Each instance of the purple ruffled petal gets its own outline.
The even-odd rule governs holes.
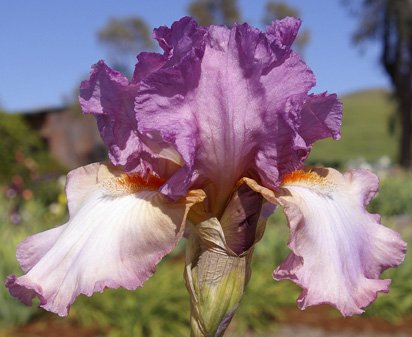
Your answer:
[[[182,161],[180,156],[172,146],[164,141],[155,130],[144,135],[140,134],[138,130],[138,123],[134,111],[134,103],[138,88],[138,83],[130,82],[120,73],[108,67],[104,62],[100,61],[92,69],[90,80],[82,82],[80,89],[80,103],[84,113],[93,114],[96,118],[98,127],[102,138],[109,150],[109,158],[113,164],[123,166],[126,171],[145,174],[159,167],[159,158],[163,158],[178,164]]]
[[[118,288],[135,289],[141,286],[155,272],[155,267],[162,257],[171,251],[182,236],[187,213],[192,204],[203,200],[203,192],[191,191],[186,198],[174,203],[167,202],[163,196],[155,189],[160,186],[136,185],[141,180],[114,176],[105,165],[92,164],[85,168],[72,171],[69,175],[67,190],[71,215],[69,221],[64,225],[32,236],[20,243],[17,249],[17,256],[25,275],[18,277],[12,275],[7,278],[6,285],[12,295],[20,299],[23,303],[30,305],[35,295],[40,299],[40,307],[63,316],[67,315],[70,306],[79,294],[90,296],[95,292],[100,292],[107,288]],[[75,194],[82,182],[89,193]]]
[[[342,175],[333,169],[317,169],[311,172],[298,171],[286,177],[283,186],[286,192],[279,198],[289,222],[291,236],[289,243],[292,252],[288,257],[274,272],[274,279],[290,279],[304,289],[298,299],[298,306],[303,309],[309,306],[324,303],[332,304],[345,316],[362,313],[362,309],[376,299],[378,292],[387,292],[390,280],[380,280],[379,276],[386,268],[398,266],[404,259],[407,245],[396,232],[381,225],[379,216],[368,213],[365,208],[378,189],[378,178],[366,170],[355,170]]]
[[[84,112],[95,115],[100,133],[103,140],[107,146],[109,151],[109,157],[114,165],[121,165],[125,167],[130,171],[134,169],[140,165],[139,157],[144,150],[144,146],[137,132],[137,122],[134,116],[134,101],[138,85],[134,83],[129,85],[128,79],[120,73],[110,68],[102,61],[93,66],[89,81],[82,82],[80,89],[80,103]]]
[[[278,53],[281,57],[282,53],[281,51],[288,52],[290,49],[296,37],[301,24],[300,20],[291,17],[287,17],[282,20],[278,21],[274,21],[270,26],[267,26],[266,31],[269,41],[279,49]]]
[[[329,95],[325,93],[319,95],[310,95],[306,101],[301,112],[301,121],[299,129],[299,133],[309,146],[319,139],[330,137],[334,139],[340,139],[340,130],[342,123],[342,103],[337,98],[336,94]]]
[[[260,217],[263,201],[261,194],[255,192],[246,184],[242,184],[233,194],[229,201],[221,218],[220,221],[227,245],[235,254],[240,255],[250,249],[256,241],[256,231]]]
[[[236,25],[231,29],[221,26],[199,27],[194,20],[186,17],[173,24],[171,28],[161,27],[155,30],[154,35],[164,51],[162,55],[154,53],[143,53],[139,55],[133,79],[130,83],[117,79],[120,75],[110,70],[98,71],[102,79],[100,84],[94,79],[98,76],[93,72],[91,79],[82,85],[81,98],[83,109],[97,116],[105,143],[109,146],[112,161],[123,166],[128,170],[142,165],[141,160],[147,158],[149,167],[154,156],[160,152],[156,147],[176,150],[182,161],[173,160],[182,167],[171,175],[161,191],[175,200],[184,195],[189,188],[204,187],[208,193],[211,211],[215,214],[220,213],[237,180],[244,176],[256,177],[265,187],[276,188],[283,175],[300,167],[307,156],[314,141],[327,136],[337,137],[340,128],[341,106],[334,95],[307,95],[316,82],[313,73],[291,48],[301,22],[292,18],[276,21],[263,32],[246,24]],[[106,101],[111,102],[101,118],[102,107]],[[114,97],[123,97],[127,104],[121,104]],[[141,154],[148,153],[152,155],[146,157]]]
[[[179,64],[180,75],[168,76],[173,82],[165,86],[157,77],[151,76],[141,86],[149,89],[138,94],[135,107],[139,121],[139,129],[142,133],[156,129],[167,139],[173,139],[187,166],[186,175],[196,170],[202,185],[208,185],[207,191],[211,201],[215,203],[211,208],[213,212],[218,212],[237,180],[248,174],[259,175],[266,185],[275,186],[280,175],[299,166],[306,155],[296,151],[300,146],[308,152],[308,146],[299,135],[300,118],[291,115],[300,113],[307,97],[307,92],[315,83],[312,73],[296,54],[289,50],[299,27],[299,20],[288,19],[274,23],[265,34],[245,24],[231,28],[211,26],[202,40],[205,45],[202,59],[197,59],[192,55],[200,55],[189,48],[191,57],[181,57],[188,62]],[[172,193],[178,186],[169,180],[166,193]],[[200,62],[198,67],[193,67],[193,62]],[[192,69],[190,73],[183,70]]]

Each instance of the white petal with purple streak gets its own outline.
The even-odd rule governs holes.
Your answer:
[[[19,245],[17,255],[23,269],[27,274],[20,277],[10,276],[6,283],[12,295],[19,298],[22,302],[29,305],[35,296],[39,297],[41,307],[64,316],[75,299],[81,293],[90,296],[93,292],[102,291],[107,287],[133,289],[140,287],[154,273],[155,267],[162,257],[171,251],[183,234],[186,215],[191,205],[201,200],[203,196],[201,192],[193,191],[186,198],[174,203],[168,202],[156,189],[149,186],[131,186],[127,180],[120,180],[114,176],[107,178],[109,171],[103,164],[101,170],[94,166],[72,172],[69,176],[67,192],[72,206],[70,220],[63,226],[29,237]],[[82,181],[86,181],[85,188],[89,188],[90,193],[79,194],[82,204],[76,203],[71,193],[76,190],[76,185]],[[99,172],[103,171],[106,177],[99,181]],[[84,173],[93,175],[86,180]]]
[[[291,236],[289,243],[292,252],[288,257],[274,272],[275,279],[289,279],[304,288],[297,302],[301,308],[322,303],[332,304],[346,316],[363,312],[362,308],[376,299],[378,292],[387,292],[390,280],[379,280],[380,273],[387,268],[399,265],[404,259],[407,244],[401,240],[399,234],[381,225],[379,216],[367,213],[365,207],[377,191],[378,183],[376,176],[365,170],[353,170],[343,175],[332,169],[317,169],[312,171],[297,171],[286,177],[283,184],[284,192],[279,198],[289,222]]]

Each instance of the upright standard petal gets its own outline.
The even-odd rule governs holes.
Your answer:
[[[379,216],[368,213],[365,208],[378,189],[378,178],[367,170],[353,170],[343,175],[332,169],[315,169],[311,171],[295,171],[283,179],[283,193],[279,198],[289,222],[290,234],[289,246],[292,252],[288,257],[274,272],[274,279],[290,279],[304,289],[298,299],[298,305],[303,309],[311,305],[326,303],[334,305],[345,316],[361,313],[363,308],[376,299],[378,292],[387,292],[390,281],[378,279],[380,275],[386,268],[398,266],[404,259],[407,244],[402,241],[399,234],[381,225]]]
[[[130,85],[128,79],[120,73],[108,67],[103,61],[99,61],[92,69],[90,79],[81,83],[80,90],[80,103],[84,113],[88,113],[93,114],[96,118],[98,127],[102,138],[108,148],[110,161],[115,165],[121,165],[131,170],[136,168],[140,163],[139,157],[144,147],[137,133],[137,121],[135,120],[133,110],[135,95],[138,85],[134,83]]]
[[[180,165],[183,161],[173,146],[163,140],[156,131],[144,135],[139,133],[137,119],[135,118],[134,103],[138,91],[139,83],[131,82],[122,74],[108,67],[104,62],[100,60],[92,69],[90,80],[82,82],[80,89],[80,103],[84,113],[94,115],[102,138],[108,149],[110,159],[113,164],[122,166],[127,172],[138,172],[142,175],[151,170],[155,158],[163,158]]]
[[[93,79],[97,76],[92,73],[91,80],[84,83],[80,94],[84,111],[97,115],[101,130],[106,130],[106,142],[112,150],[111,161],[125,166],[127,170],[135,166],[140,153],[159,153],[165,149],[174,149],[180,157],[181,168],[173,172],[162,188],[162,192],[172,198],[178,198],[184,195],[190,187],[207,186],[211,212],[220,217],[225,202],[237,181],[243,176],[256,177],[265,187],[276,188],[282,176],[301,167],[315,140],[329,136],[338,137],[342,107],[334,95],[310,96],[308,92],[316,82],[311,71],[291,48],[301,22],[292,18],[276,21],[263,32],[245,24],[230,28],[219,26],[199,27],[194,20],[186,17],[173,24],[171,28],[163,27],[156,29],[154,34],[164,52],[163,54],[145,53],[139,55],[133,79],[128,85],[124,80],[117,81],[118,75],[108,70],[100,71],[102,79],[109,75],[113,90],[106,90]],[[124,139],[113,134],[118,131],[109,131],[115,127],[113,121],[125,128]],[[126,97],[126,105],[111,97],[121,87],[120,94]],[[105,105],[110,108],[101,116],[101,107]],[[134,106],[132,111],[130,96],[134,98]]]
[[[180,67],[173,67],[174,75],[169,77],[167,86],[163,85],[165,79],[151,74],[141,84],[141,91],[137,96],[135,108],[139,122],[139,128],[142,133],[158,129],[167,139],[174,139],[178,150],[182,155],[188,168],[184,173],[195,171],[203,184],[210,182],[208,193],[215,204],[210,206],[214,214],[219,213],[218,205],[224,204],[235,183],[243,176],[256,175],[269,187],[276,186],[279,176],[298,168],[308,153],[313,140],[306,142],[299,133],[302,127],[310,128],[318,120],[315,114],[305,114],[307,126],[302,125],[303,112],[308,90],[316,83],[313,74],[298,56],[290,49],[300,24],[299,20],[289,19],[277,21],[263,33],[245,24],[231,28],[210,26],[202,38],[203,43],[203,57],[182,56]],[[164,188],[165,193],[171,193],[175,188],[169,181]],[[175,31],[173,27],[163,31],[167,37]],[[202,46],[198,41],[190,40],[193,46]],[[323,104],[323,113],[329,113]],[[185,49],[193,53],[194,47]],[[313,105],[315,111],[320,105]],[[319,134],[318,139],[325,135]]]
[[[163,182],[156,177],[146,181],[135,175],[116,175],[105,165],[93,164],[83,169],[77,169],[69,174],[67,190],[69,200],[70,220],[63,226],[29,237],[18,246],[17,257],[23,269],[27,274],[20,277],[10,276],[5,284],[13,295],[29,306],[36,295],[40,300],[40,306],[62,316],[67,315],[70,306],[80,293],[90,296],[93,292],[102,291],[106,288],[119,288],[134,289],[141,286],[154,273],[155,267],[162,257],[171,251],[182,236],[187,213],[191,205],[204,199],[201,191],[191,191],[187,197],[174,203],[168,202],[158,190]],[[76,187],[82,182],[89,193],[79,194],[79,200],[74,200]]]

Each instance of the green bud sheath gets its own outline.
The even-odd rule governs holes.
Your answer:
[[[217,337],[223,335],[238,307],[242,298],[247,284],[250,278],[251,270],[250,266],[254,245],[263,236],[265,221],[258,221],[262,203],[259,195],[245,189],[243,184],[233,195],[224,212],[220,222],[216,217],[210,218],[192,227],[186,250],[185,282],[191,298],[191,337]],[[241,201],[250,200],[247,208]],[[243,251],[239,251],[239,247],[248,247]],[[230,240],[226,239],[225,234]],[[252,200],[249,196],[253,196]]]

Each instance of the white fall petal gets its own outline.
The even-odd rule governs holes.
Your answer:
[[[192,191],[182,200],[172,203],[167,201],[153,185],[141,186],[132,180],[128,181],[113,175],[105,165],[93,164],[70,172],[66,190],[69,202],[70,220],[64,225],[29,237],[18,246],[17,256],[22,268],[27,274],[17,278],[13,275],[8,278],[6,285],[12,294],[26,304],[31,304],[32,298],[38,296],[40,300],[40,306],[61,316],[67,315],[70,306],[79,294],[92,295],[93,292],[102,291],[106,288],[118,288],[135,289],[141,286],[154,273],[156,265],[162,257],[171,251],[183,234],[185,221],[188,211],[193,204],[202,200],[204,196],[201,191]]]
[[[378,292],[387,292],[391,280],[382,280],[378,278],[385,269],[399,265],[405,257],[406,244],[397,233],[381,225],[379,216],[368,213],[365,208],[378,189],[378,178],[367,170],[353,170],[343,175],[332,169],[316,169],[312,171],[297,171],[286,177],[282,185],[284,189],[278,199],[284,210],[289,222],[290,232],[289,248],[293,251],[288,257],[274,272],[274,279],[289,279],[303,288],[297,304],[303,309],[308,306],[324,303],[332,304],[345,316],[361,313],[363,308],[376,299]]]

